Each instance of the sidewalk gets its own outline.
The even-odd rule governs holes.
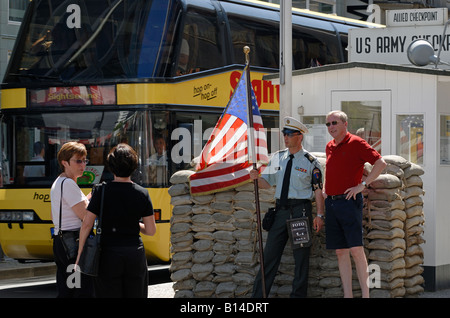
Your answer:
[[[6,257],[0,260],[0,280],[18,278],[25,278],[37,276],[41,276],[56,275],[56,265],[52,262],[45,263],[39,262],[28,262],[22,263],[10,258]],[[165,283],[161,284],[149,286],[149,298],[173,298],[174,293],[172,287],[172,283]],[[424,292],[417,298],[450,298],[450,289],[445,289],[434,292]]]
[[[6,279],[19,278],[25,278],[37,276],[56,275],[56,266],[54,262],[37,262],[29,261],[22,263],[10,258],[6,257],[0,259],[0,280]]]

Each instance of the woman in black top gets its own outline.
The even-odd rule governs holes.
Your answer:
[[[137,167],[138,161],[136,152],[127,144],[119,144],[111,150],[107,157],[107,164],[114,177],[113,181],[103,185],[104,189],[104,205],[102,219],[102,247],[100,259],[99,275],[96,279],[95,292],[97,297],[141,297],[146,298],[148,293],[147,264],[143,243],[139,234],[154,235],[156,231],[156,226],[153,214],[152,204],[147,190],[131,181],[130,176]],[[87,237],[92,229],[95,220],[100,213],[100,207],[101,191],[94,191],[88,207],[88,212],[83,222],[80,234],[80,247],[78,253],[77,264]]]

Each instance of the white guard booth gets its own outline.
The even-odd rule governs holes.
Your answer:
[[[425,244],[421,245],[424,251],[424,266],[425,290],[433,291],[450,287],[450,122],[450,71],[377,63],[351,62],[294,71],[292,78],[292,108],[288,113],[309,126],[310,134],[305,137],[304,146],[308,151],[325,152],[326,143],[331,140],[325,125],[325,115],[332,110],[342,110],[349,115],[349,131],[363,137],[383,155],[399,155],[414,163],[421,165],[425,172],[422,177],[424,184],[424,212],[425,216],[424,233]],[[279,84],[278,74],[264,76],[264,80],[270,80],[275,84]]]

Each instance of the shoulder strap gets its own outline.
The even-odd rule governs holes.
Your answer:
[[[100,211],[98,219],[97,229],[96,231],[96,235],[100,236],[102,233],[102,220],[103,208],[105,187],[106,183],[105,184],[104,182],[100,184],[101,197],[100,206]]]
[[[308,152],[304,150],[305,154],[304,156],[312,163],[315,163],[316,158]]]
[[[62,205],[63,189],[63,185],[64,181],[68,178],[64,178],[61,183],[60,200],[59,218],[59,229],[58,234],[61,235],[62,233],[62,223],[61,225],[62,219]]]

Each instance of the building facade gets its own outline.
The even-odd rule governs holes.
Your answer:
[[[12,53],[16,37],[20,27],[21,22],[23,18],[29,0],[9,0],[7,1],[1,1],[0,4],[0,77],[2,80],[6,70],[9,59]]]

